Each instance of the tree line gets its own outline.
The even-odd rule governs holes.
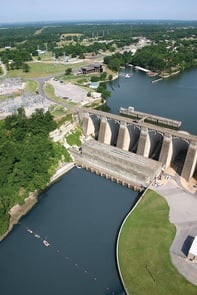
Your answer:
[[[129,64],[140,66],[159,73],[165,72],[169,73],[177,71],[182,71],[197,65],[197,40],[189,41],[185,41],[179,42],[180,41],[169,42],[160,42],[157,44],[153,44],[149,45],[137,50],[134,56],[130,52],[125,52],[122,54],[116,53],[111,56],[106,56],[104,59],[104,63],[107,64],[110,69],[117,72],[119,71],[120,67]]]
[[[30,193],[28,192],[41,191],[45,188],[56,168],[59,161],[63,159],[70,162],[71,158],[65,148],[59,144],[53,142],[49,137],[49,132],[55,129],[57,125],[53,119],[52,115],[48,112],[44,113],[42,109],[36,110],[30,118],[26,117],[24,109],[20,108],[16,113],[10,116],[6,117],[6,119],[0,122],[0,188],[1,186],[0,195],[0,235],[4,233],[7,230],[9,222],[9,216],[8,212],[11,207],[17,203],[23,204],[24,200]]]
[[[38,49],[51,51],[57,58],[64,55],[75,57],[84,57],[86,53],[91,53],[95,54],[108,51],[114,53],[116,49],[120,49],[137,42],[141,35],[147,38],[152,42],[152,47],[148,48],[143,48],[137,51],[134,58],[134,62],[141,64],[141,66],[145,66],[145,62],[152,70],[157,70],[158,66],[169,69],[178,65],[183,57],[183,61],[180,65],[181,68],[187,67],[194,63],[196,56],[197,22],[154,22],[149,21],[142,23],[136,22],[120,23],[115,23],[111,22],[86,24],[81,25],[60,23],[41,26],[41,24],[25,26],[23,28],[19,27],[9,27],[6,29],[1,29],[0,42],[0,47],[4,48],[7,44],[12,46],[12,50],[4,50],[0,51],[0,57],[7,66],[8,70],[22,68],[26,71],[30,70],[24,64],[31,60],[33,56],[38,56]],[[110,61],[106,59],[110,64],[110,68],[117,69],[119,62],[122,66],[122,61],[125,57],[125,53],[124,56],[116,56],[117,60]]]

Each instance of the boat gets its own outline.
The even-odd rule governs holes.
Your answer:
[[[130,74],[129,76],[128,72],[125,76],[125,78],[130,78]]]
[[[34,232],[32,230],[28,228],[27,231],[32,234]]]
[[[37,238],[40,238],[40,235],[37,234],[33,235]]]
[[[50,244],[47,240],[43,240],[43,244],[47,247],[51,245]]]
[[[76,168],[81,169],[82,167],[80,165],[76,165]]]

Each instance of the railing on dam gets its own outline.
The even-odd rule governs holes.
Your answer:
[[[85,108],[86,107],[75,108],[75,112],[80,113],[86,113],[95,115],[99,117],[104,117],[118,122],[122,122],[129,125],[132,125],[140,127],[144,127],[159,133],[164,134],[168,134],[174,137],[182,138],[183,139],[189,141],[193,141],[197,142],[197,136],[195,135],[190,134],[184,131],[178,131],[171,129],[159,126],[154,125],[149,123],[141,122],[134,122],[132,119],[118,115],[105,112],[93,109]]]
[[[142,112],[137,111],[132,107],[125,108],[121,107],[119,111],[121,115],[122,114],[128,116],[130,116],[136,119],[141,119],[144,121],[142,122],[149,121],[154,124],[160,124],[164,125],[168,127],[177,128],[177,129],[180,128],[182,122],[177,120],[173,120],[168,118],[154,115]]]
[[[90,136],[99,142],[127,151],[130,153],[134,153],[145,158],[153,159],[162,163],[164,169],[171,167],[188,182],[197,172],[197,136],[188,133],[183,131],[179,131],[143,122],[136,122],[132,119],[93,109],[83,108],[75,108],[73,115],[77,117],[81,125],[86,139]]]

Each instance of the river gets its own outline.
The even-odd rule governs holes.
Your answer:
[[[115,252],[117,234],[122,221],[137,199],[137,193],[101,177],[81,169],[74,168],[61,179],[40,196],[39,201],[36,205],[26,216],[21,219],[20,224],[16,225],[13,230],[0,244],[0,290],[2,295],[44,295],[61,295],[65,294],[74,295],[82,294],[93,295],[121,294],[123,289],[119,277],[116,265]],[[113,92],[107,102],[111,112],[118,113],[120,107],[134,106],[136,110],[143,111],[180,120],[184,123],[181,128],[197,135],[196,113],[197,105],[196,91],[197,87],[197,70],[193,69],[181,75],[152,84],[150,79],[142,72],[134,72],[130,69],[131,78],[126,79],[122,74],[119,79],[110,83],[107,87]],[[46,247],[43,243],[43,238],[49,242],[50,246]]]

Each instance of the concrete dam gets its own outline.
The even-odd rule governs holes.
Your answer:
[[[143,122],[137,122],[132,119],[92,109],[84,108],[80,108],[75,111],[73,115],[76,116],[83,130],[84,135],[87,139],[91,138],[91,142],[85,141],[81,149],[80,153],[74,153],[75,162],[86,168],[97,173],[105,176],[130,187],[134,187],[147,186],[154,178],[160,174],[161,170],[171,167],[188,182],[195,175],[197,168],[197,136],[192,135],[182,131],[178,131]]]

